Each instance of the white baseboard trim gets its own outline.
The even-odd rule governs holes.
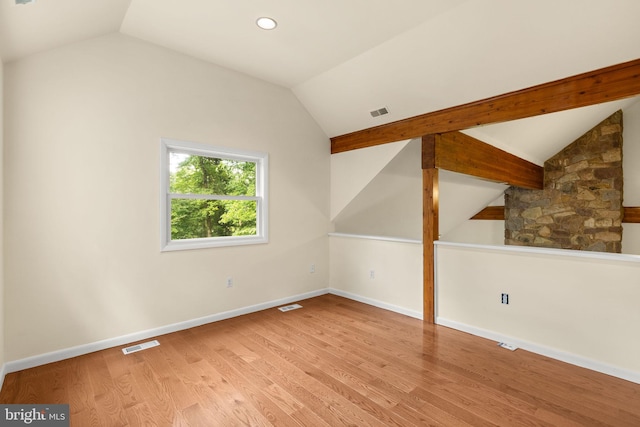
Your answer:
[[[373,306],[422,320],[423,320],[423,316],[422,312],[411,310],[398,306],[373,299],[354,294],[344,291],[332,288],[328,290],[329,293]]]
[[[2,365],[0,368],[0,389],[1,391],[4,381],[5,377],[8,372],[6,370],[6,364],[2,364]]]
[[[73,347],[4,363],[0,372],[0,388],[6,374],[47,364],[109,348],[128,344],[138,341],[223,320],[255,312],[330,293],[327,288],[310,292],[237,309],[160,327]]]
[[[340,290],[331,288],[326,288],[310,292],[199,318],[99,341],[13,361],[7,362],[0,367],[0,390],[3,384],[6,374],[42,365],[59,361],[113,347],[121,346],[138,341],[227,319],[323,295],[329,293],[380,308],[422,320],[422,313],[377,300]],[[640,384],[640,373],[631,371],[576,355],[522,340],[491,331],[439,317],[435,319],[438,325],[445,326],[498,342],[506,342],[528,351],[599,372]]]
[[[635,383],[640,384],[640,373],[628,370],[560,350],[533,343],[488,330],[440,317],[436,317],[436,324],[444,326],[498,342],[506,342],[522,349],[528,351],[574,365],[619,378]]]

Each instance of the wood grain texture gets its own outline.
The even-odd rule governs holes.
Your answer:
[[[275,308],[158,337],[161,346],[124,356],[119,347],[7,375],[0,397],[1,403],[70,403],[71,426],[345,426],[419,426],[430,425],[457,426],[640,426],[640,385],[556,361],[521,350],[510,352],[487,340],[332,295],[301,301],[302,309],[283,313]]]
[[[623,210],[623,222],[626,223],[640,223],[640,207],[624,207]]]
[[[422,137],[422,169],[431,169],[436,168],[436,134],[430,134]]]
[[[433,323],[435,320],[435,303],[434,294],[435,272],[434,252],[435,254],[434,241],[439,240],[439,176],[438,169],[433,168],[429,169],[423,169],[423,277],[423,318],[426,323]]]
[[[488,206],[478,213],[471,218],[473,220],[505,220],[504,206]]]
[[[544,184],[544,168],[460,132],[450,132],[435,135],[435,164],[437,168],[443,169],[497,182],[501,182],[519,187],[533,189],[542,189]]]
[[[430,134],[462,130],[480,125],[508,121],[597,104],[640,95],[640,59],[638,59],[597,70],[462,105],[437,111],[331,138],[331,152],[336,153],[419,137]]]
[[[473,220],[504,220],[504,206],[488,206],[471,218]],[[623,207],[624,212],[622,222],[625,223],[640,223],[640,207]]]

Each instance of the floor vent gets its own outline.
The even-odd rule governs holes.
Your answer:
[[[283,312],[285,312],[297,309],[302,308],[302,306],[298,304],[293,304],[281,307],[280,307],[277,309]]]
[[[122,349],[122,352],[126,355],[143,350],[154,347],[159,346],[159,342],[157,340],[153,340],[148,342],[135,345],[128,347]]]
[[[511,351],[514,351],[518,349],[519,348],[515,346],[507,343],[501,342],[500,341],[497,345],[503,348],[507,349]]]
[[[371,116],[373,117],[377,117],[379,116],[388,114],[389,112],[386,106],[382,108],[376,110],[370,111]]]

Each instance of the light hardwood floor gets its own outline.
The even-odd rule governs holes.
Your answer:
[[[158,337],[161,346],[124,356],[119,347],[7,375],[0,397],[0,403],[70,403],[71,426],[293,426],[397,426],[430,425],[453,426],[640,426],[640,385],[559,362],[521,350],[513,352],[497,347],[496,343],[443,327],[424,325],[421,321],[331,295],[300,301],[304,308],[284,313],[273,309]]]

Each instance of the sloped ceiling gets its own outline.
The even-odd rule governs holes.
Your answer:
[[[463,0],[405,0],[392,2],[387,0],[333,0],[311,1],[289,0],[244,0],[240,1],[218,0],[133,0],[122,25],[121,32],[237,70],[283,86],[294,87],[414,27],[463,2]],[[278,21],[278,29],[271,31],[260,30],[255,24],[256,18],[268,15]]]
[[[295,93],[329,135],[333,136],[501,94],[635,59],[640,58],[640,27],[634,23],[640,14],[640,2],[631,0],[593,1],[569,0],[542,0],[531,2],[504,0],[478,0],[465,2],[330,70],[294,87]],[[370,117],[369,110],[387,106],[391,114],[376,118]]]
[[[16,5],[14,0],[0,0],[0,56],[5,63],[36,53],[71,43],[119,31],[120,26],[130,4],[130,0],[40,0],[35,3],[23,5]]]
[[[366,148],[366,150],[358,150],[341,153],[331,156],[331,198],[330,219],[334,220],[373,179],[384,169],[388,169],[390,163],[405,147],[410,142],[408,140]],[[418,149],[413,164],[408,165],[407,171],[421,172],[419,159],[421,154]]]
[[[379,173],[372,178],[339,214],[334,220],[336,231],[346,233],[406,238],[416,240],[422,240],[422,191],[421,142],[419,138],[397,145],[400,149]],[[508,187],[507,185],[485,181],[441,169],[439,176],[439,233],[444,236],[501,196]],[[371,147],[363,150],[356,150],[354,154],[375,149],[379,147]],[[352,162],[357,162],[358,158],[351,158]],[[343,163],[342,167],[346,170],[348,165]]]
[[[619,110],[625,110],[638,103],[638,97],[596,105],[518,120],[468,129],[463,132],[480,140],[541,166],[543,166],[545,161],[554,155],[571,142],[576,140],[595,125]]]
[[[530,2],[507,0],[328,0],[309,2],[294,0],[41,0],[28,5],[15,5],[13,0],[0,0],[0,56],[6,62],[69,43],[117,31],[290,88],[330,137],[527,87],[630,60],[640,58],[640,24],[640,2],[636,0],[539,0]],[[562,148],[564,141],[555,146],[546,137],[534,135],[541,126],[519,122],[517,131],[501,128],[494,134],[491,128],[476,130],[489,142],[537,163]],[[563,122],[564,130],[578,135],[593,124],[593,117]],[[279,21],[279,27],[271,32],[258,29],[254,21],[265,14]],[[391,114],[372,119],[368,111],[387,106]],[[619,107],[613,107],[600,115],[605,117]]]

